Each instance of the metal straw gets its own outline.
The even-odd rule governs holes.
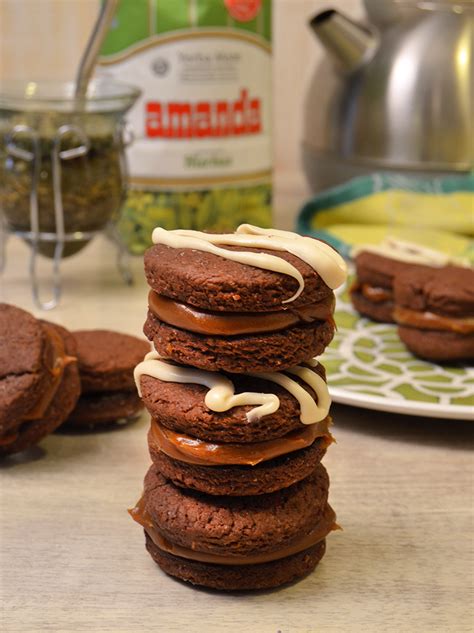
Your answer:
[[[114,16],[120,0],[104,0],[98,17],[81,60],[76,77],[75,94],[76,101],[84,100],[90,80],[94,71],[99,53]]]

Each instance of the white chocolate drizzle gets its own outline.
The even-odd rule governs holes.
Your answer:
[[[311,266],[320,276],[329,288],[334,289],[342,285],[347,277],[347,268],[344,259],[332,248],[323,242],[291,232],[273,229],[265,229],[242,223],[233,234],[212,234],[189,230],[176,230],[168,231],[160,227],[154,229],[152,239],[154,244],[161,244],[174,248],[186,248],[208,252],[244,264],[285,274],[294,278],[300,284],[297,292],[283,303],[294,301],[304,289],[304,280],[300,272],[293,265],[279,257],[265,253],[223,249],[216,245],[238,246],[290,252]]]
[[[429,248],[416,243],[400,240],[392,237],[388,237],[377,245],[372,245],[358,246],[352,249],[351,256],[353,258],[364,252],[372,253],[401,262],[424,265],[435,267],[443,267],[449,264],[456,264],[460,266],[469,266],[467,260],[451,257],[440,251]]]
[[[248,421],[252,422],[277,411],[280,405],[280,401],[277,395],[270,393],[246,392],[235,394],[235,389],[231,380],[217,372],[213,372],[186,367],[174,364],[154,351],[146,355],[143,361],[137,365],[134,371],[134,378],[140,397],[141,393],[140,380],[143,374],[168,382],[199,384],[208,387],[208,391],[205,397],[205,404],[211,410],[217,412],[223,412],[237,406],[259,405],[249,411],[246,415]],[[316,394],[318,402],[297,382],[282,372],[248,373],[247,375],[277,383],[293,395],[300,405],[300,421],[307,425],[322,421],[328,414],[331,401],[325,381],[314,371],[310,367],[296,366],[287,371],[310,386]],[[317,365],[317,361],[313,360],[312,366]]]

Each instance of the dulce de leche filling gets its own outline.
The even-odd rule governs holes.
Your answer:
[[[355,281],[350,290],[351,293],[359,292],[363,296],[368,300],[377,303],[381,303],[393,300],[393,292],[389,289],[380,287],[372,286],[369,284]]]
[[[150,291],[148,301],[150,311],[160,320],[175,327],[202,334],[227,336],[277,331],[299,323],[310,323],[317,320],[322,321],[331,320],[334,310],[335,301],[332,295],[319,303],[298,308],[288,308],[274,312],[254,313],[218,313],[199,309]]]
[[[229,565],[250,565],[274,561],[300,552],[311,547],[321,541],[333,530],[340,529],[335,521],[336,517],[335,513],[331,507],[327,505],[321,518],[309,533],[300,536],[276,551],[260,553],[246,556],[238,555],[220,555],[199,551],[193,548],[187,548],[173,543],[161,534],[152,519],[146,507],[143,495],[134,508],[130,509],[129,513],[133,519],[143,527],[151,539],[158,548],[173,555],[188,559],[202,562]]]
[[[474,333],[474,317],[460,318],[447,317],[430,312],[418,312],[404,307],[396,306],[394,310],[394,320],[401,325],[405,325],[426,330],[449,331],[462,334],[470,334]]]
[[[204,466],[229,465],[246,465],[253,466],[261,462],[270,460],[279,456],[311,446],[318,437],[322,438],[321,443],[321,448],[327,448],[333,440],[328,428],[331,419],[327,417],[322,422],[293,431],[281,438],[270,440],[245,444],[231,443],[216,443],[203,441],[185,434],[175,432],[152,420],[149,432],[148,439],[151,446],[156,447],[171,458],[184,462]]]
[[[65,350],[63,339],[53,328],[43,323],[47,335],[52,344],[54,351],[54,358],[53,365],[49,370],[51,377],[51,381],[49,387],[43,393],[40,399],[35,406],[23,419],[25,421],[40,419],[45,413],[52,401],[56,393],[59,386],[66,366],[72,362],[76,362],[76,358],[68,356]]]
[[[10,433],[9,435],[5,435],[2,437],[0,437],[0,447],[3,446],[7,446],[8,444],[12,444],[17,439],[19,434],[18,432],[13,432],[15,433]]]

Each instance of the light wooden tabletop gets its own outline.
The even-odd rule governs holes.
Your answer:
[[[164,575],[145,552],[143,534],[125,512],[140,495],[141,483],[149,462],[146,445],[146,415],[134,424],[104,432],[79,435],[55,434],[27,453],[4,461],[0,467],[0,562],[1,630],[9,633],[84,632],[102,633],[193,632],[271,633],[364,632],[468,633],[474,631],[473,590],[473,423],[416,418],[333,405],[336,442],[324,460],[331,477],[330,499],[345,530],[329,536],[327,555],[313,574],[295,585],[270,592],[230,595],[193,588]],[[64,265],[65,291],[61,307],[46,316],[71,328],[107,327],[138,334],[146,312],[146,292],[139,259],[133,262],[138,284],[132,288],[123,287],[115,273],[112,247],[99,241]],[[12,239],[6,275],[0,279],[0,299],[33,310],[26,281],[26,249]]]

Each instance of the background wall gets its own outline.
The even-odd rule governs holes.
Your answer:
[[[0,77],[25,79],[42,78],[72,78],[79,59],[93,25],[99,6],[99,0],[0,0]]]
[[[307,26],[308,19],[317,12],[329,7],[337,8],[356,18],[363,16],[360,0],[274,0],[274,155],[276,176],[275,181],[275,221],[280,227],[292,228],[295,216],[300,206],[310,194],[300,166],[300,144],[302,137],[303,102],[307,84],[322,56],[322,49]],[[26,79],[51,78],[72,79],[98,11],[99,0],[0,0],[0,78],[17,78]]]

